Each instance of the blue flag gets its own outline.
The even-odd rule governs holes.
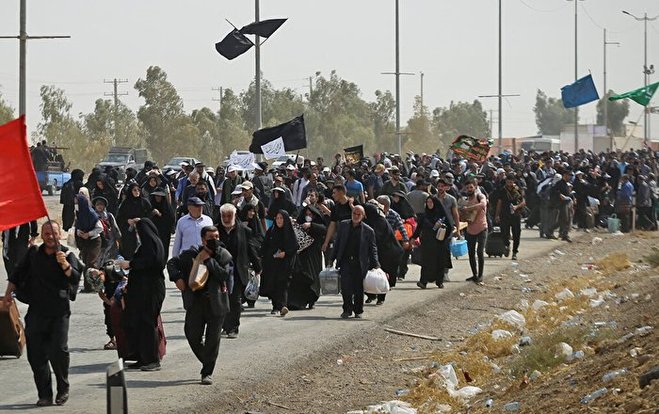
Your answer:
[[[600,99],[591,75],[590,74],[574,82],[573,84],[567,85],[561,88],[562,101],[565,108],[572,108]]]

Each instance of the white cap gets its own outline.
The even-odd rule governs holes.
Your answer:
[[[325,172],[331,172],[330,168],[328,167],[324,167],[322,171]]]
[[[292,165],[292,164],[288,164],[290,165],[287,165],[286,169],[289,170],[295,170],[295,166]]]
[[[229,165],[227,169],[227,172],[233,172],[238,171],[238,167],[235,165]]]
[[[431,177],[435,178],[440,176],[439,171],[435,169],[433,169],[430,174],[430,178]]]

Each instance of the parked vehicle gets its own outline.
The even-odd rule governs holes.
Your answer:
[[[67,171],[63,171],[62,166],[61,168],[62,163],[57,161],[49,161],[45,171],[36,171],[37,180],[38,180],[41,191],[47,191],[48,195],[52,196],[57,191],[61,190],[63,184],[71,178],[71,174]]]
[[[117,170],[118,176],[118,183],[123,183],[126,176],[125,172],[128,167],[133,168],[137,170],[141,169],[145,161],[149,159],[149,153],[147,149],[135,149],[128,147],[111,147],[108,154],[97,166],[103,170],[109,166]]]
[[[272,165],[273,168],[278,168],[282,165],[287,163],[289,160],[294,163],[295,163],[300,167],[304,165],[304,157],[300,155],[292,154],[288,154],[281,156],[274,161]]]
[[[179,171],[181,170],[180,163],[185,162],[193,166],[201,161],[193,157],[179,156],[174,156],[163,166],[162,170],[167,170],[167,169]]]

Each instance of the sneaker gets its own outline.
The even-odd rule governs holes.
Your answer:
[[[561,240],[569,243],[572,243],[572,240],[568,237],[567,236],[562,238],[561,239]]]
[[[426,283],[421,282],[417,282],[416,284],[419,288],[424,289],[426,289]]]
[[[273,312],[272,310],[270,314],[276,317],[277,317],[281,316],[281,312],[277,310],[274,310]]]
[[[142,371],[149,372],[160,371],[161,367],[160,363],[158,362],[155,362],[148,364],[141,367],[140,370]]]
[[[511,260],[517,260],[517,257],[515,253],[514,252],[511,258]]]
[[[444,286],[443,282],[439,282],[441,283],[436,283],[436,284],[438,288],[443,289],[444,287]]]
[[[143,363],[138,361],[138,362],[133,363],[126,366],[127,369],[139,369],[144,365]]]
[[[212,385],[213,383],[212,377],[209,375],[204,375],[206,376],[202,376],[201,380],[201,384],[204,385]]]
[[[278,311],[274,309],[272,310],[271,310],[270,314],[272,315],[276,315]]]
[[[366,299],[365,302],[367,304],[369,304],[373,302],[373,298],[370,298],[370,297]]]
[[[362,313],[356,313],[354,317],[356,319],[361,319],[362,317]]]
[[[228,333],[228,332],[224,329],[223,328],[220,334],[221,337],[226,337]]]
[[[69,393],[68,391],[64,391],[66,392],[58,393],[55,400],[55,404],[59,406],[61,406],[65,404],[68,401],[69,397]]]
[[[285,306],[283,307],[282,308],[280,312],[280,316],[283,317],[289,312],[289,309]]]
[[[232,331],[228,333],[227,336],[228,339],[237,339],[239,335],[238,331]]]
[[[347,319],[351,316],[351,312],[344,312],[339,316],[343,319]]]
[[[476,281],[477,277],[476,279],[476,276],[473,276],[468,278],[464,281]]]
[[[376,306],[382,305],[384,304],[384,300],[379,300],[376,302]]]
[[[557,240],[557,237],[553,235],[546,235],[546,237],[545,235],[546,239],[553,240]]]
[[[53,402],[52,397],[50,398],[43,398],[39,399],[36,403],[36,406],[42,407],[47,406],[52,406],[53,404]]]

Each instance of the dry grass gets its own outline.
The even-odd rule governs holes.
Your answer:
[[[654,268],[659,267],[659,249],[655,248],[654,248],[652,253],[644,257],[644,261],[651,265]]]
[[[600,260],[595,262],[595,264],[602,273],[609,274],[626,269],[632,266],[628,256],[624,253],[615,253],[607,256]]]

